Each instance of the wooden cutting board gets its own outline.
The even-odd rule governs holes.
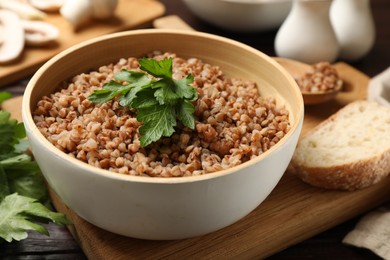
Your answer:
[[[148,241],[124,237],[102,230],[83,220],[63,203],[51,189],[50,195],[57,210],[67,214],[74,224],[69,229],[89,259],[223,259],[230,258],[243,259],[264,258],[322,232],[358,215],[376,207],[390,200],[390,177],[376,185],[359,191],[349,192],[325,190],[309,186],[290,174],[286,172],[277,187],[263,203],[251,213],[239,221],[232,225],[210,234],[189,239],[172,241]],[[344,63],[338,63],[334,65],[345,83],[344,91],[337,96],[336,100],[326,104],[306,108],[303,130],[302,135],[346,104],[358,99],[365,99],[369,77]],[[5,102],[3,108],[15,112],[19,112],[20,98]]]
[[[154,19],[163,15],[165,11],[165,7],[160,2],[152,0],[119,0],[117,8],[114,17],[109,20],[101,21],[95,21],[82,27],[75,31],[69,22],[64,19],[61,15],[54,13],[50,14],[43,20],[56,26],[60,31],[60,35],[57,43],[49,47],[26,47],[18,60],[12,63],[5,65],[0,65],[0,87],[13,82],[17,80],[33,74],[42,64],[61,51],[75,44],[94,37],[114,32],[146,27],[150,27]]]

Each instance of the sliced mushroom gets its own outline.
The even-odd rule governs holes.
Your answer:
[[[7,63],[12,61],[18,58],[22,52],[24,47],[25,40],[24,39],[24,31],[21,23],[21,19],[15,13],[8,10],[0,10],[0,26],[2,27],[1,31],[2,35],[0,38],[2,38],[2,43],[0,46],[0,63]]]
[[[59,35],[59,31],[58,28],[53,25],[46,22],[40,21],[33,21],[25,20],[21,22],[25,32],[25,40],[27,45],[34,46],[43,46],[52,43],[57,40]]]
[[[28,4],[15,0],[0,0],[0,8],[6,9],[14,12],[19,15],[20,18],[33,20],[34,19],[42,19],[46,17],[45,13],[35,8]]]
[[[40,10],[47,12],[54,12],[59,11],[59,10],[65,2],[67,0],[30,0],[30,4],[34,7]]]

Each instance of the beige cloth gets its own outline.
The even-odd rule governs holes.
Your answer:
[[[368,249],[384,259],[390,259],[390,204],[386,206],[379,209],[369,213],[362,218],[358,223],[354,229],[347,234],[343,240],[343,243],[354,246]]]

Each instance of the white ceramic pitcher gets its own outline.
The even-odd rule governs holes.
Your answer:
[[[311,64],[322,61],[332,62],[337,58],[339,50],[337,39],[330,20],[330,12],[331,0],[294,0],[292,8],[289,14],[278,31],[275,40],[275,51],[278,56],[284,57],[297,60]]]
[[[340,52],[339,57],[344,60],[351,61],[357,60],[363,57],[372,49],[375,39],[375,27],[370,6],[370,0],[333,0],[330,10],[330,18],[338,40],[340,48]]]

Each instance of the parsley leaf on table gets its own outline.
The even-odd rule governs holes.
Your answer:
[[[30,197],[36,199],[46,205],[49,205],[49,199],[45,184],[44,177],[43,177],[37,164],[28,154],[20,154],[1,161],[0,162],[0,167],[6,172],[6,176],[8,181],[8,186],[10,190],[10,193],[16,192],[20,195]]]
[[[0,134],[1,138],[0,139],[0,160],[7,158],[12,154],[16,154],[14,152],[15,149],[14,146],[19,143],[19,139],[25,137],[25,132],[24,127],[22,123],[18,123],[16,119],[10,119],[10,114],[4,111],[0,111]]]
[[[143,72],[124,70],[115,74],[115,79],[104,85],[101,90],[97,90],[87,98],[93,102],[101,104],[109,101],[118,96],[118,100],[121,106],[126,106],[131,109],[135,109],[137,113],[137,120],[143,123],[139,130],[140,134],[140,143],[144,147],[158,140],[163,136],[168,137],[174,133],[177,120],[180,120],[184,126],[194,129],[195,125],[195,121],[194,116],[195,108],[192,102],[196,100],[198,96],[195,88],[191,85],[194,79],[192,75],[180,80],[173,79],[172,74],[172,70],[173,62],[172,58],[166,58],[160,61],[152,59],[139,59],[140,68]],[[146,73],[147,73],[155,78],[149,77]]]
[[[48,234],[46,228],[38,223],[44,223],[50,221],[59,224],[70,224],[70,221],[61,213],[52,212],[49,208],[49,198],[43,176],[37,164],[27,152],[28,144],[23,123],[18,123],[17,120],[10,119],[10,113],[0,110],[0,210],[0,239],[10,242],[14,240],[26,239],[28,230],[34,230],[43,234]],[[1,97],[3,92],[0,92]]]
[[[63,214],[51,211],[35,199],[19,195],[16,192],[5,197],[0,204],[0,237],[1,237],[8,242],[15,240],[19,241],[28,237],[26,230],[34,230],[42,234],[49,235],[47,228],[35,222],[46,222],[51,221],[57,224],[69,224],[69,221],[65,218]]]
[[[2,91],[1,93],[0,91],[0,104],[4,101],[12,97],[12,94],[11,93],[6,91]]]

